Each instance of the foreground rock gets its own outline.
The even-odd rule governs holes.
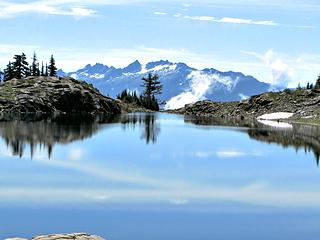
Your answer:
[[[293,113],[292,119],[320,119],[320,91],[316,90],[299,90],[295,91],[272,92],[254,96],[246,100],[238,102],[224,102],[224,103],[208,101],[201,101],[193,104],[189,104],[180,109],[171,112],[188,115],[205,116],[209,116],[223,118],[228,118],[228,117],[241,119],[248,118],[256,118],[262,115],[277,112],[286,112]]]
[[[32,240],[104,240],[104,239],[98,236],[93,236],[83,233],[73,233],[71,234],[58,234],[46,235],[34,237],[33,236]],[[5,240],[27,240],[29,239],[21,238],[10,238],[8,239]]]
[[[68,77],[64,78],[48,77],[29,77],[25,79],[13,79],[0,85],[0,113],[51,113],[55,112],[66,113],[78,112],[95,113],[120,113],[121,109],[119,102],[111,98],[103,96],[99,91],[89,84]]]

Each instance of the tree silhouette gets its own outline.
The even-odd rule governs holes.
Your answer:
[[[30,70],[28,62],[26,60],[26,56],[23,52],[21,55],[15,55],[14,58],[15,61],[11,64],[8,65],[9,69],[7,69],[8,74],[9,78],[6,80],[9,80],[13,78],[21,79],[26,77],[30,75]]]
[[[37,58],[35,51],[32,59],[31,70],[31,75],[34,76],[40,76],[40,72],[39,65]]]
[[[57,76],[57,69],[55,65],[55,60],[52,54],[51,56],[48,68],[49,72],[49,76],[53,77],[56,76]]]
[[[142,86],[144,89],[143,94],[144,100],[143,98],[144,106],[148,109],[154,110],[158,111],[159,109],[158,100],[157,102],[156,95],[157,95],[161,94],[162,90],[162,85],[160,81],[158,81],[159,77],[157,74],[152,75],[154,74],[149,73],[147,77],[143,77],[142,79],[143,83]]]
[[[4,81],[7,81],[13,78],[14,78],[13,73],[13,65],[10,61],[4,70]]]
[[[320,89],[320,75],[319,75],[316,82],[315,87],[315,89]]]

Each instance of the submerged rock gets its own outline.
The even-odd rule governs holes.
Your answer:
[[[74,233],[70,234],[59,234],[45,235],[33,237],[31,240],[105,240],[105,239],[98,236],[86,234],[87,233]],[[4,240],[27,240],[29,239],[21,238],[9,238],[7,239]]]
[[[62,78],[52,77],[33,77],[35,76],[24,79],[13,79],[0,85],[0,113],[51,113],[55,112],[72,113],[78,112],[95,113],[121,113],[121,108],[118,101],[108,97],[104,96],[90,84],[67,77]]]

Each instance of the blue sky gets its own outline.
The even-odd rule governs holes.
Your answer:
[[[35,50],[41,59],[47,59],[52,52],[56,57],[58,66],[67,71],[77,70],[89,63],[99,62],[118,67],[125,66],[137,59],[143,62],[164,59],[177,62],[185,62],[190,66],[200,68],[211,67],[221,70],[241,71],[257,78],[262,81],[292,86],[296,86],[298,82],[304,83],[314,81],[320,71],[320,44],[319,21],[320,5],[319,1],[309,0],[300,1],[278,0],[270,0],[266,3],[258,0],[214,0],[184,1],[174,0],[170,1],[118,0],[74,0],[4,1],[0,0],[0,17],[2,32],[0,43],[0,67],[4,67],[12,55],[23,51],[30,55]]]

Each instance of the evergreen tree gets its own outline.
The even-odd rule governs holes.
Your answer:
[[[53,77],[56,76],[57,76],[57,69],[55,65],[55,60],[52,54],[50,60],[49,64],[49,68],[48,66],[49,70],[49,76]]]
[[[310,89],[310,83],[308,81],[306,88],[306,89]]]
[[[298,83],[297,90],[301,90],[302,88],[300,83]]]
[[[153,75],[150,72],[147,77],[142,78],[143,83],[142,86],[144,88],[143,97],[143,105],[148,109],[159,111],[159,106],[157,100],[155,96],[162,93],[162,86],[160,82],[159,80],[158,82],[159,77],[157,74]]]
[[[42,60],[41,67],[41,71],[40,75],[43,76],[45,76],[44,68],[44,64]]]
[[[13,65],[10,61],[4,70],[4,81],[7,81],[13,78],[14,78],[13,71]]]
[[[33,76],[40,76],[40,72],[39,65],[35,51],[32,59],[31,72],[32,77]]]
[[[4,73],[1,69],[0,71],[0,80],[1,82],[4,78]]]
[[[13,78],[21,79],[26,77],[30,75],[30,71],[28,62],[26,60],[26,56],[23,52],[21,55],[15,55],[14,58],[15,61],[12,64],[12,74]]]
[[[48,66],[46,62],[44,77],[45,75],[47,78],[48,74]]]
[[[320,89],[320,75],[319,75],[316,82],[315,87],[315,89]]]

